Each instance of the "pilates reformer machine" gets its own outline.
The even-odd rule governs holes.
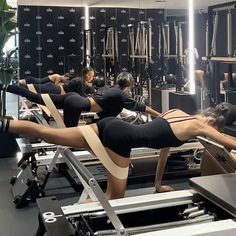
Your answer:
[[[10,181],[12,185],[14,198],[14,202],[17,208],[25,207],[29,202],[34,201],[38,197],[44,196],[46,189],[45,189],[49,178],[55,168],[63,169],[69,181],[75,190],[81,190],[82,186],[81,180],[77,174],[67,161],[66,162],[64,151],[66,147],[58,147],[54,145],[45,143],[46,142],[32,144],[26,139],[17,139],[18,145],[21,151],[24,155],[18,163],[18,165],[21,169],[17,176],[13,176]],[[130,166],[128,185],[129,184],[140,182],[153,179],[155,175],[156,166],[159,154],[159,150],[148,148],[134,148],[131,152],[132,167]],[[99,159],[86,150],[74,150],[72,155],[91,171],[98,180],[99,178],[99,185],[106,186],[106,171]],[[171,148],[170,154],[179,154],[179,155],[187,153],[188,156],[191,156],[189,163],[192,165],[191,160],[197,151],[201,151],[203,147],[199,142],[195,141],[184,144],[179,148]],[[195,166],[189,166],[189,169],[183,169],[182,172],[177,170],[169,173],[170,177],[174,178],[175,175],[182,176],[192,175],[193,176],[199,175],[199,167]],[[46,168],[43,175],[44,177],[38,178],[38,168],[44,167]],[[177,161],[177,166],[182,163]],[[64,167],[66,163],[66,168]]]
[[[233,45],[232,41],[233,37],[232,16],[232,12],[236,7],[236,2],[235,1],[227,3],[220,4],[208,7],[208,13],[209,17],[206,26],[206,58],[202,58],[208,62],[208,71],[209,77],[207,83],[207,87],[209,87],[211,99],[215,104],[219,103],[221,101],[220,96],[220,80],[219,76],[220,68],[220,64],[228,64],[228,86],[226,90],[225,99],[227,102],[227,91],[235,90],[233,83],[232,74],[232,66],[236,63],[235,52],[236,49],[233,49]],[[226,37],[227,35],[226,44],[226,50],[227,56],[217,56],[217,38],[218,26],[220,18],[219,12],[226,11],[226,30],[227,28]]]
[[[66,163],[68,167],[67,171],[70,175],[71,179],[75,182],[76,188],[80,185],[81,187],[81,180],[71,167],[65,160],[64,155],[64,148],[53,145],[49,145],[45,143],[31,144],[26,140],[18,139],[18,144],[22,153],[24,154],[18,164],[21,170],[17,176],[13,176],[10,181],[12,185],[14,198],[14,202],[18,208],[25,206],[28,202],[44,195],[44,191],[49,177],[55,166]],[[143,176],[152,177],[155,175],[155,168],[159,151],[154,149],[146,148],[138,148],[132,149],[131,156],[132,162],[135,167],[131,169],[132,173],[132,177],[137,183],[137,178],[144,179]],[[80,150],[75,152],[74,153],[75,157],[81,161],[85,165],[91,167],[97,175],[96,177],[101,179],[100,182],[106,183],[106,172],[99,160],[88,152]],[[64,127],[64,124],[60,116],[58,118],[58,112],[54,106],[48,100],[49,96],[43,94],[43,98],[47,107],[55,119],[59,127]],[[180,149],[172,148],[171,153],[182,151],[202,149],[199,142],[192,142],[183,145]],[[46,166],[46,172],[43,179],[39,180],[37,177],[37,171],[39,166]],[[143,166],[146,166],[150,173],[143,173]]]
[[[151,77],[150,64],[152,64],[152,27],[151,20],[149,19],[146,21],[142,21],[138,22],[136,27],[132,24],[128,25],[129,33],[129,44],[130,70],[134,76],[135,80],[135,94],[139,95],[143,95],[142,87],[144,83],[146,77],[148,89],[148,100],[150,105],[151,99]]]
[[[88,29],[83,31],[83,66],[86,67],[90,66],[93,67],[94,65],[94,61],[96,53],[95,42],[94,44],[95,40],[94,38],[95,32],[90,29]]]
[[[73,154],[68,148],[64,153],[66,158],[73,166],[83,179],[83,185],[93,202],[77,203],[67,206],[61,206],[55,197],[51,197],[36,199],[40,210],[39,217],[39,226],[35,236],[49,235],[47,236],[98,235],[137,235],[141,236],[160,235],[235,235],[236,231],[236,224],[235,220],[236,214],[235,189],[236,173],[230,173],[219,175],[190,178],[190,185],[192,189],[156,194],[149,194],[138,196],[133,196],[108,201],[105,196],[94,177],[82,163],[78,159],[74,158]],[[230,154],[222,147],[217,144],[206,139],[199,137],[200,142],[205,146],[207,150],[213,154],[212,150],[221,148],[221,155],[229,157]],[[234,166],[226,172],[235,172],[236,167],[234,159]]]
[[[159,37],[162,37],[163,47],[163,51],[164,65],[163,74],[164,78],[162,78],[164,83],[165,81],[165,77],[168,73],[169,70],[168,66],[169,60],[175,60],[176,66],[176,76],[177,78],[175,82],[176,91],[181,91],[184,86],[185,71],[184,66],[184,61],[185,57],[184,52],[183,32],[183,28],[186,24],[187,23],[182,21],[178,22],[174,21],[175,22],[163,22],[159,28]],[[171,48],[170,44],[171,40],[171,36],[172,34],[174,37],[175,46]],[[161,49],[159,52],[160,56],[161,54]],[[171,35],[171,30],[173,32]],[[160,38],[159,41],[161,41]]]
[[[114,77],[114,80],[110,82],[112,83],[110,84],[115,84],[116,82],[115,80],[117,76],[118,72],[119,59],[118,42],[118,35],[119,33],[115,27],[108,27],[106,28],[102,28],[101,30],[105,31],[105,34],[103,44],[103,52],[102,56],[104,60],[104,78],[112,80],[112,77]]]

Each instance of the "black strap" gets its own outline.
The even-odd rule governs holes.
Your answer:
[[[198,118],[194,117],[190,116],[191,117],[174,117],[177,118],[185,118],[187,119],[182,119],[168,122],[171,124],[171,123],[175,123],[185,121],[196,119]],[[171,119],[172,119],[172,118],[171,117]]]
[[[168,111],[167,111],[162,114],[161,113],[161,117],[163,117],[168,114],[178,110],[179,109],[173,109]]]

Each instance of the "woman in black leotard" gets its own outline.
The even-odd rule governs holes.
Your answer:
[[[63,75],[55,74],[50,75],[43,78],[37,78],[30,76],[25,79],[19,80],[19,85],[24,86],[27,90],[27,84],[33,84],[36,91],[41,94],[44,93],[54,94],[58,94],[62,95],[66,93],[73,92],[75,92],[83,96],[94,93],[95,91],[91,85],[90,85],[94,79],[95,73],[94,69],[91,67],[87,67],[83,69],[81,77],[71,77],[71,76],[67,74]],[[21,93],[19,86],[15,85],[10,85],[15,92],[19,90],[19,93]],[[11,88],[8,89],[11,90]]]
[[[100,118],[111,116],[117,116],[121,112],[123,108],[134,111],[145,112],[158,117],[159,113],[151,108],[142,104],[138,102],[133,99],[122,90],[124,85],[123,83],[118,87],[109,88],[105,86],[97,90],[97,92],[87,97],[83,97],[76,93],[67,93],[63,95],[49,94],[56,107],[59,109],[63,109],[64,122],[67,127],[73,127],[78,125],[78,121],[81,114],[81,112],[96,112]],[[21,88],[9,85],[5,88],[0,83],[0,89],[4,89],[8,92],[22,96],[33,102],[40,104],[45,105],[42,98],[40,94],[33,93],[23,87]],[[122,78],[127,78],[126,73],[122,72]],[[128,86],[129,82],[125,85]]]
[[[191,116],[180,110],[172,110],[163,114],[152,121],[142,125],[131,124],[113,117],[109,117],[99,121],[95,124],[90,125],[103,144],[111,160],[118,166],[127,169],[130,163],[130,154],[131,148],[140,147],[161,148],[157,169],[155,187],[158,192],[171,191],[170,187],[161,185],[161,182],[170,147],[179,146],[190,139],[196,138],[196,136],[206,136],[230,149],[236,149],[236,141],[218,132],[224,127],[224,118],[216,108],[210,108],[198,115]],[[73,128],[59,129],[46,127],[27,121],[17,121],[5,119],[0,119],[0,131],[21,134],[28,136],[33,136],[41,139],[47,142],[65,146],[83,148],[90,150],[89,146],[82,134],[80,127]],[[108,172],[107,197],[111,199],[123,197],[126,187],[128,171],[127,172],[126,178],[117,178],[110,169]]]

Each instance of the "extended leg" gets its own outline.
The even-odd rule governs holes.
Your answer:
[[[19,120],[19,121],[12,120],[8,121],[9,126],[8,124],[7,126],[7,120],[5,119],[1,119],[0,122],[0,130],[3,131],[18,134],[20,134],[31,137],[39,138],[49,143],[71,147],[82,148],[88,148],[87,142],[85,140],[79,128],[67,128],[62,129],[52,128],[37,124],[32,122]]]

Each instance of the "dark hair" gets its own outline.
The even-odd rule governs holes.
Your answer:
[[[215,119],[215,125],[219,131],[223,131],[223,130],[225,126],[225,119],[223,115],[215,108],[211,107],[210,107],[206,109],[201,112],[201,116],[202,115],[206,117],[211,117]]]
[[[130,73],[126,72],[122,72],[117,76],[117,79],[116,83],[119,87],[119,88],[123,90],[124,89],[128,87],[132,86],[133,82],[133,77]]]
[[[232,125],[236,120],[236,105],[231,104],[226,102],[223,102],[216,105],[216,110],[224,116],[225,120],[225,124],[228,125]]]
[[[88,73],[91,71],[95,71],[94,72],[96,71],[91,67],[90,66],[85,68],[82,70],[82,75],[83,77]]]
[[[92,84],[94,88],[96,88],[97,89],[102,87],[105,86],[106,82],[105,84],[105,78],[101,76],[96,76],[93,80]]]

